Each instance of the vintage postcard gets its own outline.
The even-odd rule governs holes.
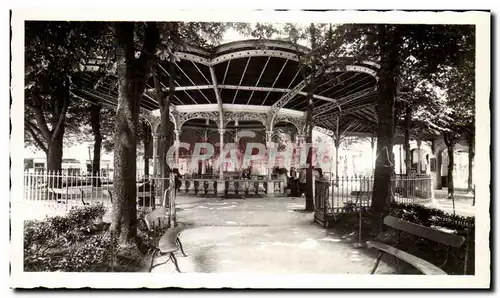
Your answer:
[[[11,235],[11,287],[16,288],[352,288],[489,288],[491,271],[490,232],[490,14],[486,12],[361,11],[183,10],[57,10],[12,10],[11,117],[12,131],[10,137],[11,175],[10,211]]]

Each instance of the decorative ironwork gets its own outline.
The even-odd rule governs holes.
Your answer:
[[[271,122],[274,119],[278,111],[284,106],[294,97],[301,91],[309,84],[311,80],[323,72],[324,68],[320,67],[314,74],[310,74],[309,76],[299,83],[287,93],[282,96],[271,108],[270,114],[271,116]]]
[[[348,114],[354,112],[352,111],[357,111],[364,108],[373,106],[373,103],[366,103],[366,104],[358,106],[353,106],[348,108],[342,109],[342,113],[336,112],[338,111],[333,112],[323,115],[318,115],[314,118],[316,122],[322,122],[331,119],[335,119],[336,117],[348,115]]]
[[[273,133],[274,132],[270,130],[266,130],[266,142],[268,143],[272,142]]]
[[[213,121],[218,124],[219,122],[218,112],[214,111],[215,112],[181,112],[178,114],[180,127],[181,126],[187,121],[193,119],[208,119]]]
[[[215,53],[220,53],[243,48],[254,47],[262,50],[270,48],[278,48],[291,50],[295,51],[299,51],[303,53],[307,53],[311,50],[304,46],[291,43],[285,41],[275,40],[262,40],[247,40],[229,43],[221,45],[215,48]]]
[[[332,67],[326,70],[326,73],[342,71],[362,72],[368,74],[372,76],[377,80],[378,80],[378,75],[376,71],[367,67],[363,66],[355,65],[347,65],[343,67]]]
[[[264,73],[271,58],[272,57],[268,57],[268,58],[261,72],[255,85],[256,88],[258,86],[263,74],[265,74]],[[247,106],[249,104],[253,96],[254,92],[255,91],[252,91],[247,102]]]
[[[219,111],[219,125],[217,126],[222,126],[224,122],[224,116],[223,112],[222,101],[219,88],[218,89],[218,84],[214,68],[211,65],[209,68],[214,90],[216,97],[217,102]]]
[[[194,183],[194,188],[195,194],[198,194],[199,186],[200,182],[197,180],[195,180]]]
[[[317,126],[316,126],[312,129],[316,131],[333,137],[336,134],[331,130],[327,129]]]
[[[304,119],[301,115],[301,117],[294,117],[286,115],[277,115],[274,120],[272,124],[272,126],[273,128],[275,124],[281,122],[287,122],[292,124],[296,127],[297,131],[301,131],[302,130],[305,123]]]
[[[342,102],[349,101],[366,96],[372,95],[376,93],[375,92],[374,88],[367,88],[367,89],[356,92],[338,99],[332,102],[327,103],[318,107],[314,109],[313,114],[314,116],[322,114],[334,109],[338,108],[341,109],[340,106]]]
[[[239,87],[241,85],[244,78],[249,64],[251,59],[251,57],[250,56],[247,60],[245,67],[243,71],[243,73],[238,84]],[[236,91],[234,95],[232,103],[234,104],[235,101],[238,93],[238,89],[236,89]]]
[[[210,61],[209,59],[192,54],[183,52],[177,52],[174,54],[177,59],[179,59],[186,60],[196,62],[205,65],[210,65]]]
[[[245,50],[241,51],[230,53],[219,56],[209,62],[211,66],[227,61],[234,59],[253,57],[271,57],[287,59],[295,61],[299,61],[298,60],[297,54],[288,52],[277,50]]]
[[[240,90],[250,91],[255,92],[255,91],[268,92],[268,94],[271,92],[289,92],[292,90],[289,88],[282,88],[264,87],[250,86],[246,86],[230,85],[222,84],[217,86],[219,89]],[[174,91],[179,92],[185,91],[213,89],[215,85],[199,85],[195,86],[179,86],[174,88]],[[317,94],[313,94],[313,98],[320,99],[326,101],[335,101],[335,99]],[[300,95],[307,96],[307,92],[301,91],[297,93]],[[166,87],[161,89],[165,92],[168,92],[170,88]],[[147,92],[151,92],[155,89],[147,89]],[[291,81],[292,84],[295,79]]]
[[[265,126],[268,121],[268,115],[265,113],[259,113],[237,112],[233,112],[225,111],[224,114],[225,125],[231,121],[242,121],[240,120],[249,121],[257,121],[261,123]]]
[[[240,182],[236,181],[232,184],[234,185],[234,189],[235,195],[238,195],[239,193],[239,183]]]
[[[206,195],[208,194],[209,182],[210,181],[203,181],[204,193]]]

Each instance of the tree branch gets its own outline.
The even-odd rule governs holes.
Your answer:
[[[147,22],[146,25],[145,37],[143,45],[141,51],[140,55],[139,60],[143,60],[148,59],[148,57],[152,56],[155,54],[154,52],[158,44],[159,40],[159,31],[156,22]]]
[[[161,89],[161,86],[160,81],[158,77],[158,67],[155,65],[153,69],[153,77],[155,92],[155,96],[158,102],[159,106],[161,110],[164,109],[165,104],[164,103],[163,99],[164,99],[163,93]]]
[[[64,98],[63,107],[61,112],[59,115],[58,121],[55,126],[53,131],[52,138],[52,139],[56,137],[60,132],[65,121],[66,115],[69,105],[69,77],[66,77],[66,79],[64,89]]]
[[[42,111],[40,107],[40,100],[38,97],[38,95],[32,94],[32,103],[33,101],[32,109],[35,116],[35,118],[41,132],[41,134],[48,142],[51,138],[51,133],[47,125],[47,123]]]
[[[25,118],[25,124],[29,125],[31,128],[39,134],[42,134],[41,130],[35,125],[37,124],[32,123],[32,122]]]
[[[44,143],[41,140],[37,135],[35,132],[35,128],[36,129],[40,130],[29,121],[25,119],[25,125],[33,139],[34,139],[39,148],[42,149],[46,154],[48,150]]]
[[[115,32],[116,38],[118,45],[118,55],[124,55],[127,63],[131,63],[134,59],[135,55],[134,44],[134,22],[117,22],[115,25]]]

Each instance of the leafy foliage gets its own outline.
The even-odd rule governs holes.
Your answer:
[[[41,21],[27,21],[25,28],[25,126],[26,130],[25,137],[27,145],[34,145],[47,153],[54,141],[61,140],[66,128],[68,133],[79,133],[79,129],[81,106],[73,106],[74,100],[70,92],[73,85],[72,74],[76,71],[90,59],[107,50],[103,46],[101,33],[106,27],[105,23],[95,22],[63,22]]]
[[[67,272],[91,272],[108,271],[109,267],[109,263],[113,260],[117,245],[116,241],[108,231],[106,234],[92,236],[80,245],[77,246],[73,249],[69,250],[68,254],[58,261],[57,265],[57,270],[61,270]]]
[[[397,202],[391,204],[390,214],[398,218],[414,223],[425,226],[436,226],[453,229],[460,233],[464,233],[465,228],[473,229],[475,226],[475,217],[465,217],[446,213],[442,210],[433,208],[427,208],[427,207],[415,204],[395,203]]]
[[[40,221],[26,221],[24,225],[24,261],[25,271],[53,271],[57,270],[68,271],[94,271],[103,266],[107,266],[112,250],[116,247],[111,245],[111,235],[107,234],[101,235],[92,235],[96,220],[102,219],[107,209],[102,204],[95,205],[82,207],[76,207],[71,210],[67,216],[56,216]]]

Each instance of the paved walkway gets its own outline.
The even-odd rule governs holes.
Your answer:
[[[177,206],[182,209],[178,213],[178,221],[196,225],[184,231],[181,235],[182,242],[188,257],[184,257],[179,253],[178,260],[181,271],[189,273],[222,273],[301,274],[305,273],[320,274],[368,274],[374,263],[375,255],[354,248],[352,238],[357,235],[338,235],[314,224],[312,213],[299,212],[304,208],[304,199],[277,198],[247,199],[248,200],[232,199],[177,197]],[[153,272],[163,272],[176,273],[173,264],[169,262],[153,269]],[[380,274],[394,273],[394,269],[382,261],[376,273]],[[155,263],[165,262],[167,256],[157,257]]]
[[[454,195],[455,201],[455,214],[461,216],[475,216],[476,209],[475,206],[472,206],[473,202],[473,195],[464,191],[457,190]],[[448,199],[447,189],[443,188],[442,190],[435,190],[435,199],[427,202],[423,205],[430,208],[434,208],[442,210],[447,213],[453,214],[453,204],[452,200]]]

